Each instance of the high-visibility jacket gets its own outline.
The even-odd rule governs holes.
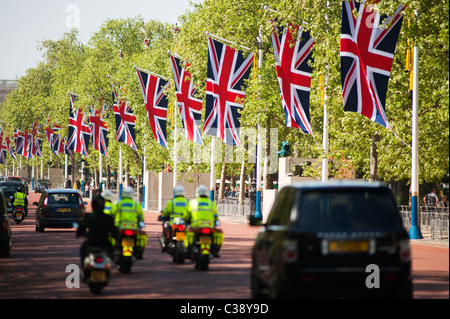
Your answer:
[[[144,217],[141,206],[140,204],[128,198],[125,198],[114,204],[111,211],[113,216],[115,216],[115,225],[120,229],[132,229],[136,230],[139,229],[139,222],[144,221]]]
[[[183,217],[188,207],[188,200],[182,196],[178,196],[180,197],[177,197],[173,200],[169,200],[164,211],[162,213],[163,217],[167,218],[171,218],[169,222],[171,225],[175,217]]]
[[[218,212],[214,201],[207,198],[201,197],[190,201],[186,212],[183,217],[186,221],[190,221],[191,227],[196,228],[214,228],[216,220],[218,220]]]
[[[106,200],[105,202],[104,213],[108,215],[112,215],[110,216],[114,217],[112,214],[112,206],[113,206],[111,202]]]
[[[25,204],[26,194],[21,192],[17,192],[15,193],[14,194],[14,200],[13,205],[16,206],[25,206]]]

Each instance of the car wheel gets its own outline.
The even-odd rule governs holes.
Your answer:
[[[255,299],[267,299],[268,296],[263,292],[263,288],[264,286],[260,279],[258,277],[255,270],[255,266],[252,267],[251,276],[251,288],[252,298]]]
[[[8,244],[3,244],[5,245],[0,246],[0,257],[10,257],[10,248]]]
[[[44,227],[42,226],[38,223],[36,223],[36,231],[40,232],[44,232]]]

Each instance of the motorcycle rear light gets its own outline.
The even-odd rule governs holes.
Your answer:
[[[134,231],[132,230],[125,230],[124,233],[124,235],[128,236],[132,236],[134,233]]]
[[[97,263],[103,263],[103,257],[101,256],[97,256],[94,258],[94,262]]]
[[[202,234],[210,234],[211,233],[211,229],[207,228],[202,228],[201,231]]]
[[[184,231],[185,229],[185,225],[178,225],[177,228],[179,231]]]

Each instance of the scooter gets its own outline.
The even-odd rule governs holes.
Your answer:
[[[109,284],[110,278],[110,272],[111,264],[110,259],[107,254],[102,248],[98,247],[93,247],[84,259],[83,266],[84,281],[89,287],[91,292],[97,295],[101,294],[103,288]]]
[[[20,224],[25,218],[25,208],[22,206],[15,206],[12,213],[12,217],[14,221],[18,224]]]

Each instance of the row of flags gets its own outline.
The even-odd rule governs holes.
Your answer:
[[[354,1],[342,1],[342,16],[340,50],[342,91],[344,110],[360,113],[378,124],[390,129],[385,110],[387,87],[402,19],[401,13],[405,7],[400,4],[393,17],[383,17],[375,11],[373,4],[361,3]],[[245,96],[246,81],[249,77],[254,60],[254,54],[235,49],[209,36],[208,41],[208,51],[205,114],[203,134],[220,137],[226,144],[239,146],[240,114]],[[308,31],[299,26],[288,25],[288,27],[275,29],[271,37],[282,106],[284,111],[286,126],[299,128],[306,134],[313,134],[310,119],[309,100],[310,96],[314,40]],[[50,127],[47,137],[53,152],[76,152],[88,157],[88,145],[92,138],[94,149],[107,156],[108,140],[108,126],[105,120],[109,109],[104,105],[101,111],[92,110],[90,116],[84,116],[82,108],[75,108],[76,95],[70,93],[69,133],[66,144],[58,135],[59,126]],[[185,138],[203,146],[201,130],[202,100],[196,97],[197,85],[193,83],[189,69],[190,65],[177,55],[170,53],[170,60],[176,95],[176,101],[184,130]],[[165,93],[169,86],[169,82],[167,78],[135,66],[150,126],[156,141],[163,147],[167,148],[167,121],[168,99]],[[122,99],[112,84],[113,94],[113,103],[116,126],[116,140],[129,145],[132,149],[137,150],[135,135],[136,117],[126,100]],[[15,134],[16,153],[27,157],[42,156],[40,139],[36,137],[36,126],[30,131]],[[7,145],[3,146],[3,141],[0,134],[0,164],[9,147],[9,140],[5,139]]]

